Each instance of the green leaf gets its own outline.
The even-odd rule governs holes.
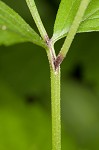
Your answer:
[[[63,37],[65,37],[67,34],[70,28],[75,17],[80,4],[81,0],[61,0],[60,6],[58,11],[54,27],[54,31],[53,36],[52,38],[54,42],[55,42]],[[78,32],[84,32],[95,31],[99,31],[99,1],[97,0],[91,0],[91,1],[85,13],[84,17],[78,30]]]
[[[68,33],[70,27],[73,21],[77,11],[80,4],[81,0],[68,0],[70,1],[66,0],[61,0],[60,6],[58,11],[54,27],[54,31],[53,40],[56,41],[61,38],[65,36],[66,34],[67,33]]]
[[[90,4],[87,9],[81,24],[79,28],[78,32],[88,32],[95,31],[99,31],[99,0],[92,0]]]
[[[27,42],[31,42],[44,47],[44,43],[43,42],[39,36],[25,21],[15,12],[4,3],[1,0],[0,2],[0,45],[4,44],[5,45],[10,45],[16,43]]]

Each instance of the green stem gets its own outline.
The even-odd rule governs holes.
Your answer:
[[[52,67],[51,70],[51,99],[52,115],[52,150],[61,150],[61,119],[60,115],[61,117],[60,112],[60,66],[57,70],[56,72]]]
[[[28,6],[30,10],[32,16],[39,31],[41,36],[45,42],[46,40],[47,42],[48,36],[43,24],[39,14],[34,0],[26,0]]]
[[[69,49],[74,38],[74,36],[75,36],[81,22],[85,12],[90,2],[90,0],[82,0],[76,15],[72,25],[70,29],[66,39],[60,52],[60,56],[61,54],[64,58],[65,57]]]

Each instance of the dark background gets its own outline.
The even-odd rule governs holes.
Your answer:
[[[3,46],[0,47],[0,150],[51,150],[51,126],[50,95],[50,77],[49,66],[45,50],[41,48],[30,43],[25,43],[23,44],[19,44],[7,47]],[[99,83],[99,32],[94,32],[90,33],[77,34],[73,43],[70,49],[66,58],[61,66],[61,83],[61,87],[62,125],[62,150],[99,150]],[[54,22],[59,3],[59,0],[35,0],[40,14],[46,29],[50,37],[52,36]],[[17,12],[38,32],[27,6],[25,0],[2,0]],[[64,38],[56,43],[55,47],[57,52],[59,51],[64,40]]]

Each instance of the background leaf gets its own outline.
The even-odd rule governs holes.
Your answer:
[[[51,120],[49,114],[49,112],[41,106],[42,105],[37,102],[34,102],[32,105],[26,102],[25,99],[19,96],[11,89],[9,85],[7,85],[0,77],[0,149],[3,150],[22,150],[20,149],[29,150],[50,150],[51,148]],[[77,150],[76,147],[76,145],[68,135],[65,135],[65,129],[62,135],[63,143],[62,143],[64,147],[63,150],[64,150],[67,148],[69,150]]]
[[[76,14],[81,1],[82,0],[62,0],[60,4],[60,5],[57,15],[54,27],[53,40],[53,41],[57,41],[59,39],[63,37],[67,34]],[[99,31],[99,2],[98,0],[91,0],[91,1],[87,9],[81,24],[79,28],[78,32],[82,32],[95,31]]]
[[[37,33],[23,20],[20,16],[5,4],[1,1],[0,2],[0,46],[1,44],[8,45],[21,42],[32,42],[38,45],[44,46],[44,44]]]
[[[73,80],[68,80],[62,84],[62,94],[63,98],[62,105],[62,110],[63,118],[65,124],[70,132],[71,132],[72,136],[75,136],[76,140],[78,140],[80,145],[86,145],[86,149],[91,150],[98,150],[99,148],[99,142],[98,144],[99,138],[99,116],[98,108],[99,102],[97,102],[97,96],[94,95],[91,90],[90,90],[84,85],[79,84],[79,81],[78,83]]]

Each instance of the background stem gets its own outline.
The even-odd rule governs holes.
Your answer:
[[[61,117],[60,112],[60,66],[56,72],[52,67],[51,70],[51,99],[52,115],[52,150],[61,150],[61,119],[60,115]]]

